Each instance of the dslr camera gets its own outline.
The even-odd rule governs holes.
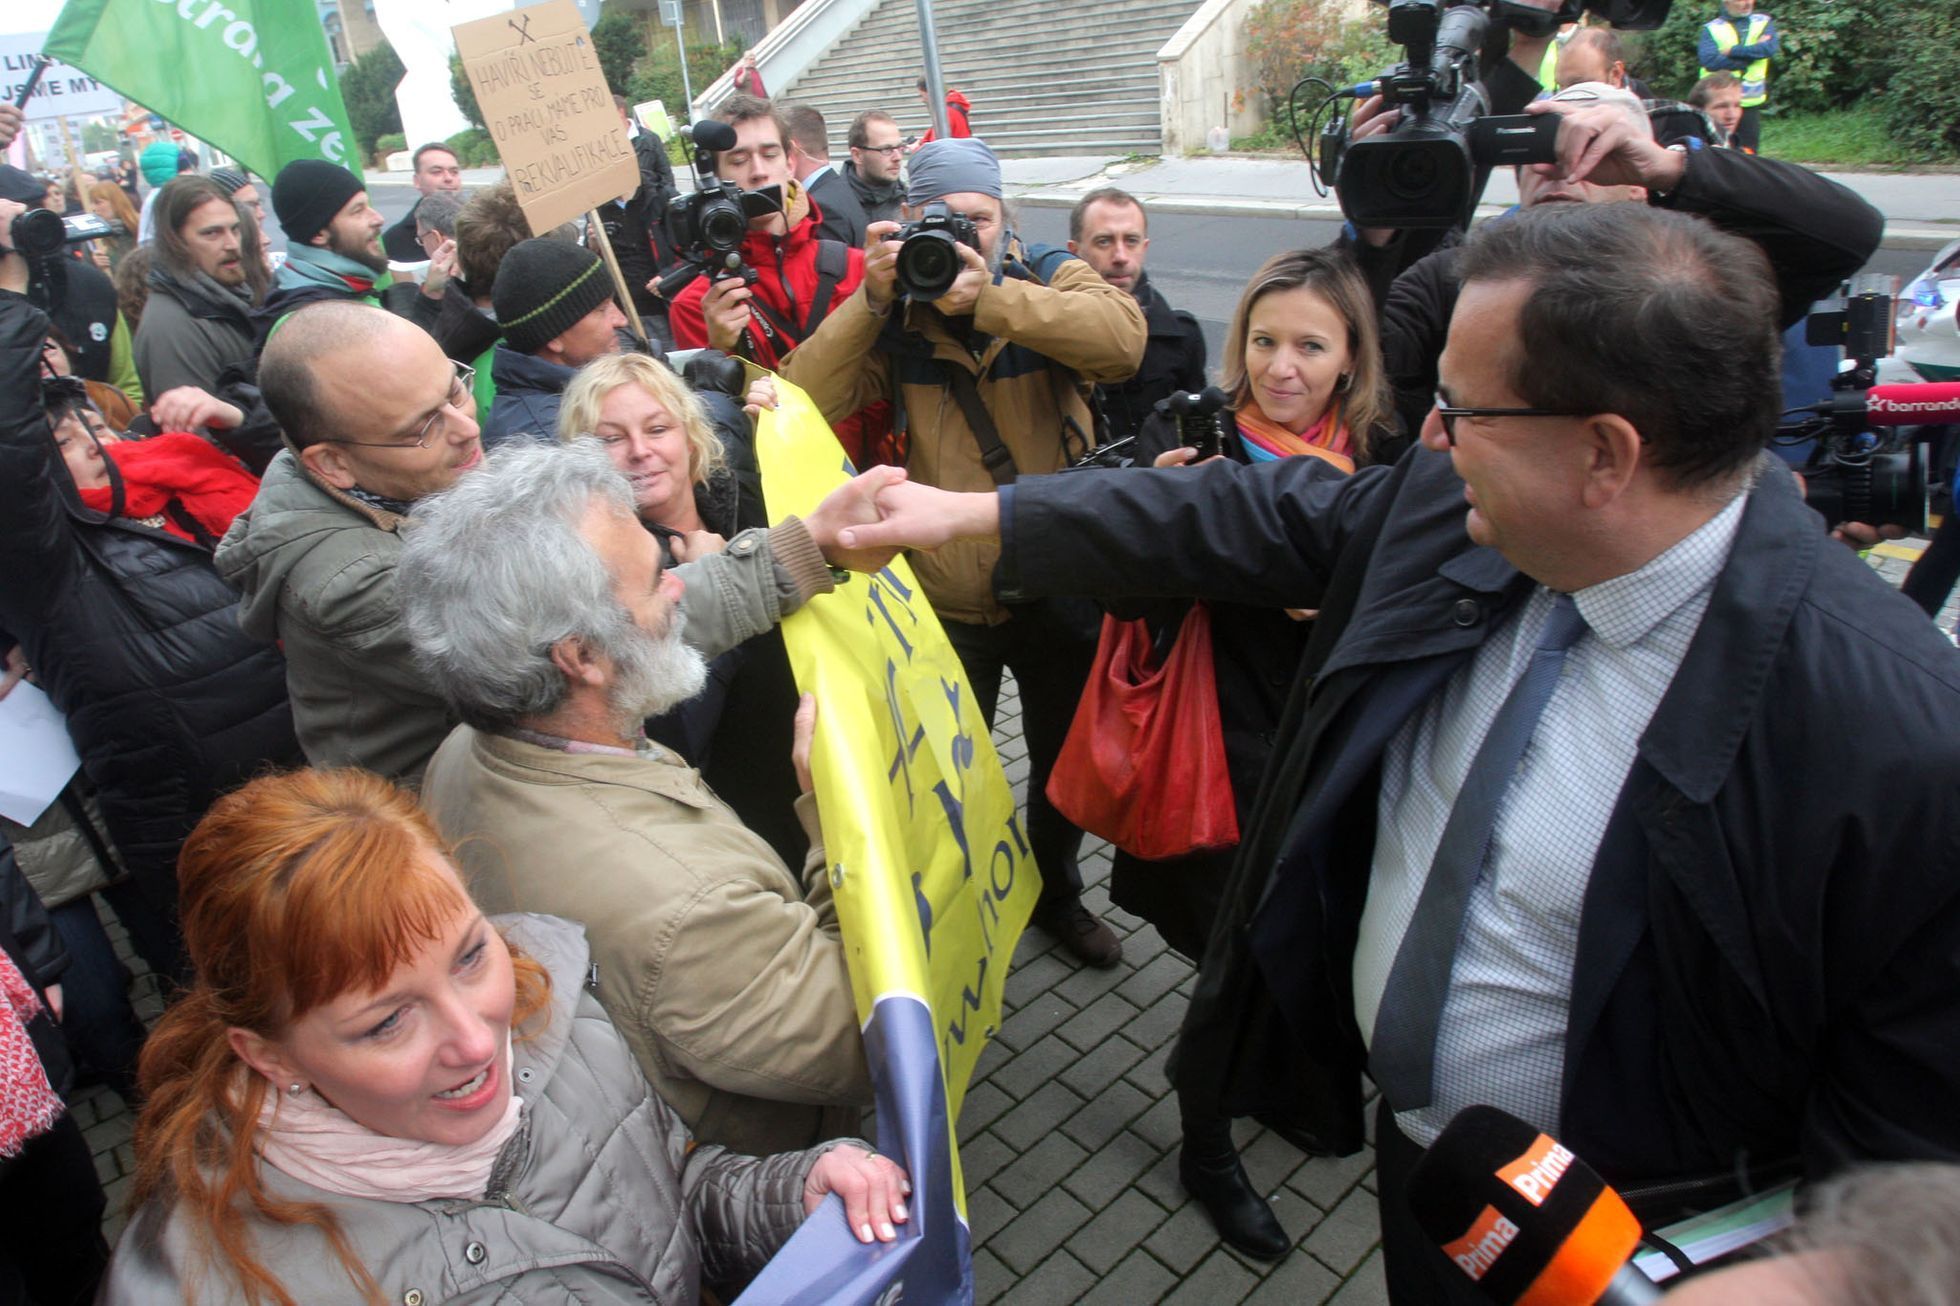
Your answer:
[[[952,212],[944,202],[927,203],[918,219],[903,226],[893,237],[903,243],[896,260],[895,275],[900,292],[915,300],[930,301],[945,295],[964,268],[956,246],[963,244],[979,253],[980,243],[977,227],[968,219]]]
[[[1614,27],[1639,30],[1659,27],[1672,0],[1565,0],[1555,9],[1540,8],[1519,0],[1489,0],[1452,4],[1442,0],[1388,0],[1388,35],[1405,50],[1406,58],[1372,82],[1332,92],[1314,113],[1316,118],[1339,98],[1379,96],[1402,114],[1390,131],[1350,142],[1346,114],[1335,113],[1320,134],[1316,173],[1322,186],[1331,179],[1342,210],[1357,227],[1442,228],[1467,225],[1490,167],[1556,161],[1557,117],[1522,114],[1493,117],[1478,72],[1478,59],[1495,22],[1527,37],[1545,37],[1586,10],[1605,16]]]
[[[687,131],[694,148],[695,192],[671,202],[663,220],[667,235],[682,263],[658,281],[654,292],[669,302],[703,273],[715,277],[740,276],[746,284],[754,284],[757,274],[742,261],[739,252],[752,218],[766,216],[784,209],[780,187],[749,192],[716,176],[714,166],[716,153],[735,148],[737,139],[733,127],[711,119],[693,124]]]

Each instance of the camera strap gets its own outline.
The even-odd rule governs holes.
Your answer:
[[[982,463],[997,486],[1014,483],[1018,473],[1011,453],[1004,444],[979,392],[972,375],[963,368],[950,363],[942,363],[952,392],[980,449]]]

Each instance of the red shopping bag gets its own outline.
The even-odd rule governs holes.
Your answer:
[[[1140,858],[1156,861],[1237,844],[1239,834],[1217,700],[1209,611],[1203,603],[1193,603],[1162,666],[1151,668],[1152,641],[1147,622],[1104,618],[1096,657],[1082,699],[1045,790],[1056,809],[1079,827]]]

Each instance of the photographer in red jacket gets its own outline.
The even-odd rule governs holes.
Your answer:
[[[818,237],[821,213],[793,177],[787,122],[771,101],[740,94],[728,98],[715,116],[735,129],[736,146],[715,155],[716,176],[751,192],[781,187],[781,209],[752,220],[740,256],[749,274],[696,279],[676,296],[669,313],[676,348],[712,347],[777,371],[792,348],[810,336],[834,308],[846,300],[863,279],[864,250]],[[856,465],[900,461],[890,444],[889,406],[881,402],[835,425],[837,436]]]

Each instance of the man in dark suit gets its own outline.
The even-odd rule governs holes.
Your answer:
[[[816,109],[807,105],[794,105],[784,111],[790,129],[792,174],[815,203],[818,216],[817,235],[857,248],[865,245],[868,221],[856,194],[846,179],[830,165],[826,121]]]
[[[1761,249],[1661,205],[1551,205],[1481,228],[1468,243],[1436,400],[1417,447],[1397,464],[1335,477],[1317,459],[1027,480],[995,495],[944,495],[910,484],[880,496],[888,521],[852,532],[851,545],[932,547],[952,537],[998,532],[1002,599],[1065,593],[1205,597],[1319,611],[1170,1070],[1182,1096],[1239,1116],[1264,1108],[1276,1083],[1318,1105],[1296,1124],[1331,1153],[1361,1148],[1364,1070],[1383,1092],[1376,1124],[1385,1270],[1395,1302],[1480,1300],[1410,1215],[1407,1178],[1422,1149],[1463,1106],[1494,1103],[1558,1137],[1654,1217],[1724,1201],[1741,1178],[1822,1174],[1859,1159],[1959,1158],[1960,986],[1960,656],[1915,609],[1827,536],[1784,466],[1763,451],[1777,417],[1777,294]],[[1573,171],[1586,140],[1561,134],[1563,166]],[[1667,1207],[1638,1199],[1668,1186]]]
[[[443,143],[431,142],[418,147],[413,156],[413,183],[418,193],[417,204],[382,234],[382,245],[387,258],[400,262],[418,262],[428,257],[418,238],[416,212],[422,198],[440,191],[460,191],[463,186],[460,163],[456,155]]]

